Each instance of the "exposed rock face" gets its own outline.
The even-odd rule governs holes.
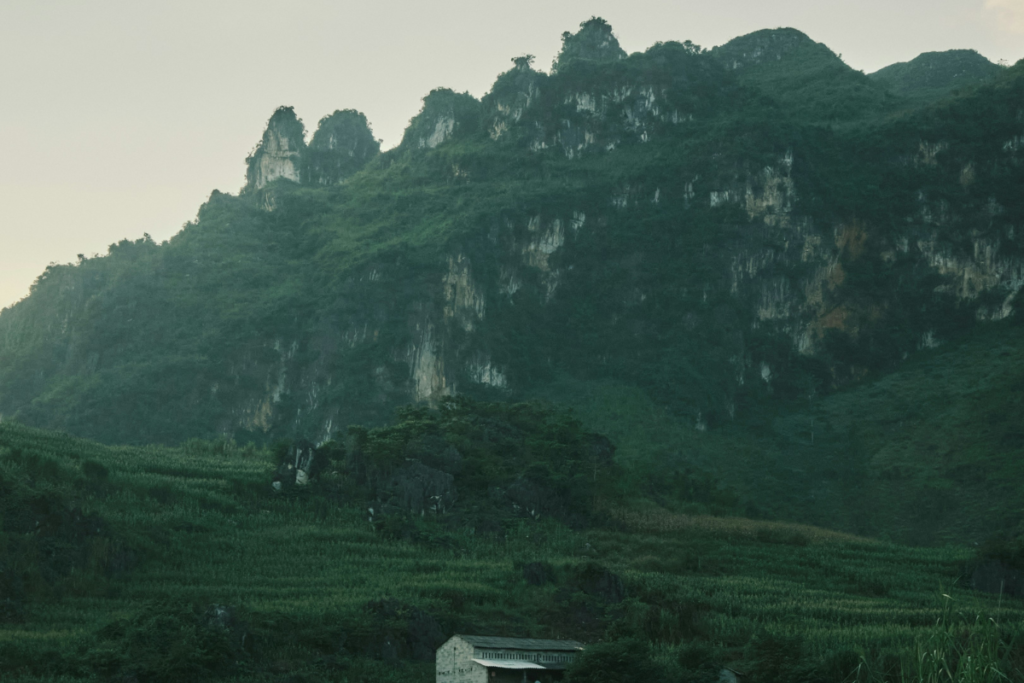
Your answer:
[[[340,182],[363,168],[368,161],[380,153],[380,143],[374,137],[364,114],[353,110],[342,110],[321,119],[318,127],[305,153],[303,181],[314,185],[332,185]]]
[[[479,128],[480,102],[467,93],[458,93],[446,88],[434,89],[425,99],[421,112],[412,120],[403,137],[402,147],[416,149],[433,149],[457,135],[468,135]]]
[[[476,323],[484,318],[485,310],[485,300],[483,294],[473,279],[471,272],[469,261],[463,254],[448,258],[448,272],[444,279],[445,291],[445,305],[444,312],[445,318],[456,321],[459,326],[467,332],[472,332]]]
[[[626,53],[620,46],[612,31],[612,27],[602,19],[595,17],[582,23],[578,32],[574,34],[567,32],[562,34],[562,49],[552,66],[553,73],[563,69],[573,62],[611,62],[620,60],[626,57]]]
[[[718,63],[703,56],[698,47],[690,43],[664,43],[650,49],[651,67],[640,76],[630,72],[619,59],[604,59],[601,78],[593,77],[594,60],[570,58],[568,64],[580,64],[580,69],[561,72],[551,77],[533,72],[526,63],[502,75],[484,101],[489,133],[492,139],[522,144],[536,153],[558,147],[570,160],[587,154],[611,152],[618,148],[665,137],[685,127],[714,106],[715,91],[697,97],[695,84],[728,78]]]
[[[299,182],[301,178],[301,159],[305,146],[305,132],[303,124],[296,116],[292,107],[279,107],[271,117],[262,139],[256,149],[247,159],[246,185],[245,190],[249,191],[261,189],[274,180],[283,179]]]
[[[315,446],[307,440],[301,439],[292,443],[288,450],[287,458],[279,465],[273,481],[273,488],[277,493],[295,486],[306,486],[322,471],[324,464],[324,458],[318,454]]]
[[[532,69],[533,55],[528,55],[513,59],[515,67],[499,77],[488,96],[484,100],[484,106],[489,117],[488,130],[491,139],[497,140],[514,128],[517,123],[522,119],[523,115],[540,96],[542,85],[548,76]]]
[[[439,335],[433,323],[429,321],[422,324],[420,337],[409,350],[408,357],[410,361],[412,392],[417,401],[432,401],[444,396],[454,393],[454,385],[445,370],[443,336]]]
[[[780,133],[760,111],[767,97],[740,83],[741,72],[777,64],[816,43],[793,30],[755,34],[730,43],[734,61],[714,59],[690,44],[664,43],[624,59],[606,23],[589,22],[567,42],[557,74],[534,72],[527,55],[517,59],[482,102],[446,89],[429,94],[399,148],[385,154],[365,188],[302,195],[294,206],[266,214],[285,187],[266,187],[275,177],[327,185],[344,179],[376,152],[365,118],[351,110],[326,117],[305,153],[301,124],[289,107],[277,110],[249,164],[249,192],[239,197],[214,193],[193,224],[165,247],[146,242],[118,245],[108,258],[47,270],[30,297],[0,317],[0,410],[31,423],[109,440],[180,439],[173,425],[156,437],[146,415],[87,421],[80,416],[118,413],[94,403],[93,381],[113,396],[114,378],[137,392],[161,390],[202,434],[301,432],[326,439],[345,424],[376,423],[396,405],[463,392],[523,396],[560,377],[623,381],[657,396],[698,430],[712,430],[770,394],[832,388],[864,374],[868,360],[881,370],[907,353],[942,343],[975,321],[1006,318],[1018,310],[1024,278],[1019,193],[1024,127],[1019,95],[1012,92],[983,113],[965,108],[956,115],[972,123],[933,131],[935,115],[909,132],[880,123],[862,138],[880,152],[867,159],[840,131],[814,131],[794,123]],[[166,338],[165,309],[182,344],[201,339],[193,355],[159,346],[152,364],[139,359]],[[843,66],[825,47],[821,60]]]

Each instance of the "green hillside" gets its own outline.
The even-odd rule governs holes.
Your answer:
[[[487,450],[499,423],[507,436],[546,433],[532,430],[558,414],[462,404],[449,420],[442,414],[413,411],[393,427],[356,436],[311,485],[275,494],[269,483],[278,467],[273,453],[195,440],[183,449],[110,447],[5,423],[0,426],[0,558],[0,667],[5,681],[181,680],[292,681],[432,681],[432,648],[456,631],[605,641],[589,656],[596,662],[615,647],[647,660],[654,680],[714,680],[722,666],[748,673],[754,681],[831,680],[932,680],[931,672],[971,670],[955,680],[1021,680],[1020,599],[972,592],[963,576],[972,554],[960,549],[914,549],[798,525],[671,513],[603,495],[596,521],[571,527],[550,518],[510,517],[497,524],[474,516],[472,496],[458,517],[432,514],[397,525],[368,513],[353,448],[360,441],[372,450],[388,443],[421,444],[423,420],[441,419],[471,470]],[[567,436],[548,435],[550,444],[568,444]],[[587,681],[585,666],[571,680]]]
[[[625,56],[607,23],[595,18],[566,36],[553,72],[536,71],[528,54],[517,58],[481,100],[440,87],[428,94],[398,148],[380,154],[364,116],[347,109],[323,118],[307,144],[305,125],[290,106],[277,109],[247,163],[247,186],[236,196],[215,191],[184,230],[162,245],[146,238],[112,244],[108,254],[46,269],[26,299],[0,313],[0,417],[111,444],[178,446],[195,437],[267,446],[279,439],[340,440],[349,425],[379,426],[404,404],[436,408],[453,395],[503,403],[538,397],[575,406],[589,428],[619,441],[622,478],[665,507],[799,521],[906,542],[976,541],[991,529],[1006,530],[1018,512],[1015,433],[996,405],[1016,405],[1006,358],[965,360],[955,382],[972,386],[971,362],[986,367],[990,383],[947,400],[945,378],[905,375],[928,358],[1017,319],[1024,267],[1020,243],[1024,211],[1021,103],[1024,92],[1024,63],[952,99],[891,109],[882,86],[845,66],[830,50],[794,30],[760,31],[708,52],[689,42],[668,42]],[[966,432],[937,442],[900,432],[874,413],[865,386],[875,386],[910,431],[926,436],[955,423]],[[939,417],[913,412],[916,399],[944,408]],[[678,496],[707,480],[702,495]],[[812,445],[805,431],[821,422]]]
[[[635,475],[662,504],[692,511],[727,510],[771,518],[797,520],[854,533],[918,544],[981,543],[996,535],[1018,533],[1024,501],[1024,436],[1020,421],[1024,397],[1024,344],[1019,323],[980,330],[962,341],[919,353],[894,372],[877,375],[835,394],[781,402],[724,429],[701,432],[659,407],[648,395],[624,384],[568,381],[553,386],[544,397],[573,407],[584,423],[620,444],[616,458]],[[667,483],[675,476],[688,481],[712,475],[713,489],[687,497]]]
[[[839,55],[796,29],[781,28],[761,30],[732,40],[712,50],[711,54],[744,83],[750,85],[776,100],[792,115],[802,121],[820,124],[840,124],[868,119],[892,113],[901,101],[885,88],[844,63]]]
[[[869,75],[871,79],[882,84],[898,95],[920,102],[940,100],[956,90],[966,90],[998,75],[1003,69],[973,50],[949,50],[949,51],[924,53],[909,62],[893,64]]]

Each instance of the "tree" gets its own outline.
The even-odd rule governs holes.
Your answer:
[[[664,667],[652,659],[650,643],[636,639],[624,639],[589,646],[580,654],[568,671],[567,683],[619,683],[623,681],[642,681],[646,683],[660,683],[669,679]]]

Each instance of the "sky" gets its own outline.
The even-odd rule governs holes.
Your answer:
[[[280,105],[293,105],[311,134],[320,118],[338,109],[355,108],[366,114],[385,149],[393,147],[431,89],[445,86],[481,97],[514,56],[536,54],[535,66],[546,69],[560,48],[560,35],[594,15],[608,20],[626,52],[642,51],[657,41],[688,40],[708,48],[762,28],[795,27],[840,54],[850,66],[868,73],[926,52],[971,47],[995,62],[1024,59],[1024,0],[520,0],[500,3],[477,0],[394,1],[228,0],[0,0],[0,127],[4,140],[0,166],[0,308],[26,297],[31,284],[47,265],[105,253],[110,243],[147,234],[162,242],[180,230],[214,189],[236,193],[244,183],[244,159],[260,139],[268,116]]]

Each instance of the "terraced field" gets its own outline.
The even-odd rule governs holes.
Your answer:
[[[0,486],[3,492],[4,570],[3,598],[8,607],[0,627],[0,661],[5,681],[130,679],[142,680],[432,680],[431,652],[436,640],[458,632],[578,638],[591,642],[633,639],[647,644],[667,675],[703,680],[724,666],[754,674],[754,680],[905,680],[922,680],[930,661],[963,666],[959,651],[989,652],[989,666],[1019,681],[1021,599],[972,592],[961,578],[973,553],[965,548],[910,548],[801,525],[672,513],[646,505],[608,507],[600,524],[574,530],[553,520],[522,520],[485,533],[424,518],[412,539],[394,538],[354,500],[343,500],[344,474],[327,473],[314,486],[291,495],[274,495],[269,484],[275,466],[268,452],[192,441],[186,448],[112,448],[6,423],[0,425]],[[74,540],[60,527],[92,524]],[[27,531],[19,509],[35,516]]]

